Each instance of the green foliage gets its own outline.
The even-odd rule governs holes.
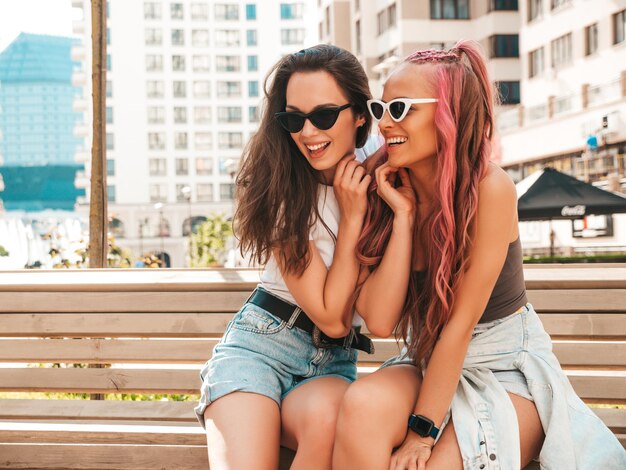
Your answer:
[[[4,257],[9,256],[9,252],[1,245],[0,246],[0,257]]]
[[[204,223],[199,226],[197,232],[191,235],[191,267],[208,267],[220,265],[221,260],[226,250],[226,244],[229,238],[233,233],[231,221],[227,220],[223,214],[211,214]]]

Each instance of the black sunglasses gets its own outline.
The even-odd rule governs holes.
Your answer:
[[[307,114],[299,112],[281,112],[275,113],[275,117],[283,128],[290,133],[296,133],[301,131],[304,126],[305,120],[309,119],[312,124],[317,128],[321,130],[328,130],[334,125],[338,118],[340,112],[351,107],[351,103],[336,107],[329,107],[321,108]]]

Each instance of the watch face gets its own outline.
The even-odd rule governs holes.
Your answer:
[[[419,415],[414,422],[413,428],[416,433],[424,437],[429,435],[433,425],[431,421],[424,418]]]

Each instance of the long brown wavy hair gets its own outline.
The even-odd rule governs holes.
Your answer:
[[[454,302],[454,293],[468,265],[475,227],[478,199],[478,187],[486,172],[491,153],[494,95],[483,58],[476,43],[469,41],[460,41],[449,51],[423,50],[411,54],[403,62],[413,64],[434,64],[419,77],[428,81],[438,99],[435,121],[437,136],[437,196],[433,212],[423,220],[416,220],[416,231],[428,234],[427,269],[425,273],[412,272],[407,296],[396,334],[406,341],[409,355],[420,368],[426,366],[440,334],[450,317]],[[357,249],[361,263],[372,271],[379,264],[390,236],[393,219],[392,210],[377,196],[374,183],[368,194],[369,206],[360,240]],[[373,166],[378,167],[388,159],[384,154]]]
[[[371,118],[366,108],[366,101],[371,98],[367,77],[359,61],[348,51],[332,45],[318,45],[282,58],[270,71],[264,82],[265,97],[260,126],[244,151],[242,166],[236,180],[236,196],[237,206],[233,221],[235,232],[239,240],[241,252],[250,256],[252,261],[260,265],[266,264],[274,247],[279,247],[279,264],[288,272],[301,275],[310,262],[309,243],[309,231],[319,217],[317,206],[319,184],[321,180],[319,172],[313,169],[301,153],[289,133],[282,128],[274,117],[275,113],[285,111],[286,103],[286,91],[289,79],[295,72],[308,72],[325,71],[333,77],[352,106],[353,118],[363,116],[366,123],[357,130],[356,147],[361,147],[365,144],[371,125]]]

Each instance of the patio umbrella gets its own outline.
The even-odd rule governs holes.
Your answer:
[[[603,190],[554,169],[547,167],[530,175],[516,185],[518,200],[518,216],[520,221],[564,219],[579,219],[587,215],[602,215],[618,213],[626,213],[626,197],[621,195]],[[554,237],[551,229],[551,240],[550,253],[553,254],[553,248]]]

